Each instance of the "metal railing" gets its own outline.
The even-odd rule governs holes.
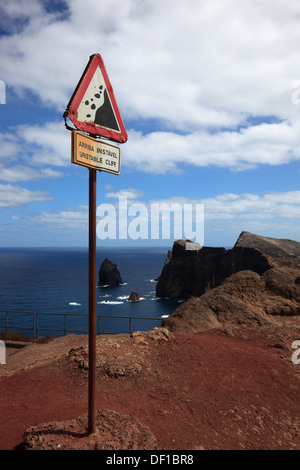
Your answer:
[[[9,327],[14,329],[15,330],[30,331],[31,329],[32,333],[32,337],[34,340],[35,324],[35,313],[33,312],[24,311],[20,312],[21,311],[16,311],[0,310],[0,315],[4,313],[5,313],[5,323],[4,325],[0,324],[0,328],[5,328],[6,333],[8,331]],[[32,327],[28,327],[13,325],[8,325],[9,315],[17,315],[15,314],[20,315],[18,314],[32,315]]]
[[[88,314],[61,313],[16,311],[0,310],[0,322],[1,320],[1,314],[5,313],[5,324],[0,324],[0,332],[3,327],[5,332],[19,330],[28,332],[30,330],[32,339],[38,339],[40,331],[49,332],[63,333],[65,335],[71,333],[75,333],[88,334],[88,330],[68,328],[68,320],[71,316],[76,318],[83,317],[88,319]],[[100,320],[105,318],[110,319],[122,319],[128,320],[128,333],[132,334],[132,324],[133,320],[151,321],[163,323],[161,317],[139,317],[127,316],[105,315],[100,315],[96,314],[97,322],[97,334],[116,334],[116,331],[105,331],[100,329]],[[46,316],[44,315],[53,316],[51,317],[58,316],[63,317],[63,328],[55,328],[52,326],[43,327],[39,326],[39,321],[41,320],[41,316]],[[13,324],[9,324],[9,316],[18,315],[24,315],[32,315],[32,326],[20,326]]]

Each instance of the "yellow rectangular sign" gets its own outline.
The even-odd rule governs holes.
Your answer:
[[[72,148],[71,161],[76,164],[95,169],[115,174],[120,174],[120,148],[116,145],[94,138],[74,130],[72,132]]]

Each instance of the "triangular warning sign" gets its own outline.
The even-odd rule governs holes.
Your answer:
[[[117,105],[115,97],[102,58],[99,54],[93,54],[90,58],[85,70],[72,96],[68,105],[64,116],[68,116],[76,127],[78,129],[96,135],[109,138],[111,140],[122,143],[127,142],[127,133]]]

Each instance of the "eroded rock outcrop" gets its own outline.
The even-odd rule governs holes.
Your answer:
[[[122,279],[119,270],[117,269],[117,265],[113,263],[108,259],[106,258],[102,263],[99,272],[99,285],[109,285],[114,286],[122,284]]]
[[[279,239],[255,235],[249,232],[243,231],[240,235],[234,247],[244,247],[253,248],[263,253],[270,258],[271,265],[285,264],[283,265],[300,268],[300,242],[295,241],[288,239]]]
[[[164,321],[162,326],[176,333],[195,333],[221,327],[225,324],[251,326],[258,326],[272,324],[284,324],[285,320],[293,320],[300,332],[300,270],[287,267],[273,267],[261,275],[249,270],[239,271],[228,278],[219,286],[207,292],[200,297],[195,297],[189,300],[176,309],[171,316]]]
[[[179,240],[173,243],[172,253],[169,253],[156,287],[156,296],[161,297],[177,297],[188,298],[192,296],[201,296],[207,291],[222,284],[224,280],[239,271],[250,270],[260,275],[274,267],[283,266],[300,269],[300,242],[284,239],[276,239],[260,236],[246,232],[242,232],[233,248],[229,250],[222,248],[204,247],[200,249],[189,250],[190,241]]]

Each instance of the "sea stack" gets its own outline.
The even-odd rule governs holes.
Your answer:
[[[117,265],[113,263],[108,259],[106,258],[102,263],[100,268],[99,271],[99,285],[105,285],[116,286],[122,284],[122,279],[119,270],[117,269]]]
[[[140,295],[134,292],[133,291],[130,295],[128,300],[131,301],[139,301],[140,299]]]

